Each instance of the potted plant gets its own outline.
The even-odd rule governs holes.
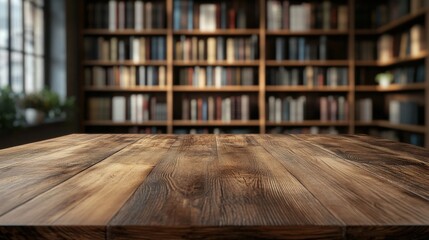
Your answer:
[[[26,110],[24,112],[27,123],[31,125],[38,124],[42,122],[47,118],[53,119],[64,118],[69,114],[72,109],[74,105],[74,98],[68,98],[64,101],[61,101],[58,94],[48,89],[43,89],[42,91],[28,94],[23,97],[21,101],[21,107]]]
[[[379,86],[383,87],[387,87],[392,83],[393,79],[393,74],[389,72],[383,72],[385,73],[380,73],[376,75],[375,80],[379,85]]]
[[[38,93],[30,93],[25,95],[21,100],[21,106],[24,110],[24,114],[27,124],[32,125],[39,124],[43,122],[45,118],[45,114],[48,108],[45,100],[41,92],[36,92]]]

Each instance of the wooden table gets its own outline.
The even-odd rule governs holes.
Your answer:
[[[413,146],[360,136],[297,135],[70,135],[41,142],[0,150],[0,238],[18,238],[120,239],[219,238],[223,239],[276,238],[322,238],[333,239],[379,237],[403,237],[409,239],[426,239],[429,235],[429,151]]]

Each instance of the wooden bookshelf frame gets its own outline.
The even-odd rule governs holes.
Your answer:
[[[110,121],[89,121],[85,119],[85,114],[81,114],[80,126],[83,132],[87,127],[100,126],[106,127],[157,126],[165,127],[167,133],[173,133],[176,127],[247,127],[258,128],[260,133],[266,133],[266,127],[302,127],[306,126],[337,127],[346,127],[349,134],[355,133],[355,127],[378,127],[420,133],[425,135],[425,145],[429,148],[429,104],[425,104],[425,126],[394,125],[384,120],[378,120],[368,123],[363,123],[355,120],[355,105],[356,93],[360,96],[370,93],[400,92],[406,94],[411,94],[416,91],[424,93],[426,103],[429,103],[429,54],[425,52],[418,56],[395,59],[387,63],[382,63],[375,61],[363,61],[355,60],[355,43],[357,37],[368,35],[375,37],[395,30],[418,19],[423,18],[425,22],[426,32],[429,28],[429,16],[428,9],[422,9],[415,13],[404,16],[376,29],[355,29],[355,4],[359,4],[357,0],[348,0],[349,20],[348,30],[326,30],[314,29],[306,31],[272,30],[266,29],[266,0],[253,0],[259,4],[259,28],[209,31],[191,30],[173,30],[173,0],[165,0],[166,6],[166,29],[135,30],[130,29],[111,31],[107,29],[85,29],[82,18],[79,23],[80,40],[83,42],[84,37],[115,36],[164,36],[166,40],[166,59],[162,61],[150,61],[134,62],[129,60],[116,62],[80,59],[82,72],[84,67],[93,66],[166,66],[166,87],[132,87],[128,88],[110,87],[89,87],[84,85],[83,74],[80,72],[79,89],[79,100],[81,108],[86,113],[87,94],[99,94],[147,93],[164,94],[167,101],[167,121],[150,121],[143,123],[114,123]],[[259,118],[255,120],[223,122],[217,121],[201,121],[197,122],[172,119],[176,103],[174,101],[175,95],[183,93],[248,93],[253,96],[257,95]],[[349,120],[338,122],[324,122],[316,120],[309,120],[298,123],[284,122],[278,123],[266,121],[267,95],[272,93],[302,93],[306,95],[321,93],[330,93],[343,95],[347,98],[349,106]],[[174,39],[181,35],[206,37],[213,36],[246,36],[257,35],[259,46],[259,59],[251,61],[237,61],[233,62],[223,61],[210,62],[206,61],[184,61],[174,60]],[[266,46],[268,38],[279,36],[323,36],[321,35],[343,37],[347,38],[347,60],[319,60],[297,61],[286,60],[282,61],[266,60]],[[180,86],[174,85],[174,72],[176,68],[194,66],[255,67],[258,71],[257,86],[238,86],[206,87]],[[274,86],[266,85],[266,71],[268,67],[279,67],[277,66],[300,67],[312,66],[329,67],[346,67],[348,71],[349,85],[336,87],[322,86],[315,87],[301,86]],[[418,61],[425,61],[425,70],[426,76],[425,83],[402,85],[392,85],[387,88],[372,85],[360,86],[355,85],[355,68],[360,67],[378,67],[383,68],[411,63]],[[84,14],[85,0],[79,0],[79,7],[82,15]],[[427,46],[429,46],[429,38],[427,38]]]

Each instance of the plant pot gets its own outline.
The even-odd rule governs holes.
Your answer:
[[[379,86],[382,87],[388,87],[390,85],[391,81],[392,80],[388,77],[384,78],[380,78],[379,81]]]
[[[45,118],[45,113],[39,110],[32,108],[29,108],[25,109],[25,117],[27,124],[32,125],[42,124]]]

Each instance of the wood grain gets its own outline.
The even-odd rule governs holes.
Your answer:
[[[112,221],[110,225],[113,233],[118,231],[114,226],[166,226],[176,227],[195,226],[262,226],[301,225],[340,225],[339,221],[333,216],[285,169],[267,152],[259,144],[244,136],[227,136],[205,135],[203,136],[183,136],[180,145],[175,146],[177,153],[161,161],[141,187]],[[339,235],[341,229],[337,227],[329,230]],[[146,235],[145,231],[141,232],[135,231],[135,236]],[[211,228],[211,231],[220,230],[216,234],[223,232],[223,228]],[[120,232],[127,232],[127,228],[121,227]],[[175,235],[172,229],[170,234]]]
[[[18,224],[29,225],[33,224],[50,225],[104,225],[109,221],[142,182],[159,160],[164,157],[163,153],[167,152],[170,146],[176,139],[176,137],[170,136],[146,136],[146,137],[126,147],[97,164],[94,165],[53,188],[0,217],[0,224]]]
[[[0,239],[369,239],[427,239],[429,232],[429,152],[422,148],[364,136],[346,135],[340,136],[318,135],[83,135],[77,134],[0,151]]]
[[[428,201],[404,189],[380,179],[369,172],[358,167],[335,155],[315,147],[309,143],[292,136],[284,136],[274,135],[272,136],[262,136],[256,139],[274,156],[281,161],[284,166],[331,212],[347,225],[423,225],[429,223],[429,205]],[[423,188],[429,189],[427,182]],[[340,144],[347,141],[345,138]]]
[[[429,162],[425,161],[429,156],[424,159],[423,156],[412,156],[409,151],[407,154],[404,145],[390,144],[393,145],[389,148],[377,146],[377,140],[367,137],[361,139],[365,141],[356,140],[352,137],[344,141],[339,141],[342,137],[334,136],[327,136],[305,135],[297,137],[320,147],[324,150],[330,151],[337,156],[369,172],[374,176],[387,183],[391,183],[419,196],[429,201],[428,181],[429,173]],[[413,150],[422,154],[424,152],[419,148],[414,147]],[[403,149],[402,155],[398,149]]]
[[[6,154],[1,151],[0,157],[6,166],[0,167],[0,216],[27,201],[61,183],[82,171],[103,160],[141,137],[136,135],[131,136],[127,135],[105,135],[100,137],[94,136],[92,142],[89,137],[86,141],[82,141],[81,143],[73,142],[75,138],[80,140],[80,136],[72,135],[63,139],[52,140],[52,142],[30,144],[24,149],[19,148],[12,150],[5,150]],[[46,154],[43,156],[43,149],[48,149]],[[54,144],[53,148],[49,147],[50,143]]]

